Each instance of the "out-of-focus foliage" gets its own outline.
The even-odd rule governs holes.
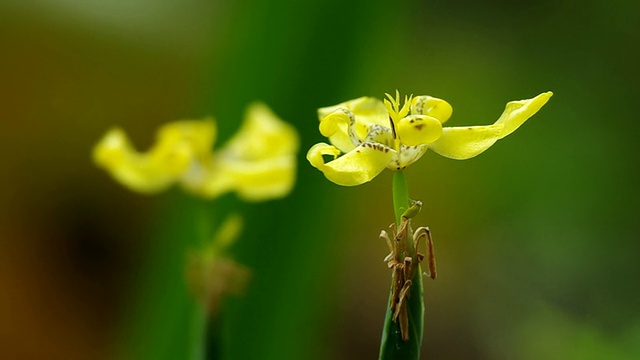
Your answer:
[[[243,205],[231,193],[207,205],[173,190],[156,198],[135,194],[121,188],[91,162],[90,148],[111,125],[123,126],[142,150],[152,144],[153,129],[173,119],[216,116],[222,143],[238,130],[246,103],[260,99],[301,132],[301,149],[321,141],[315,109],[364,95],[378,97],[395,90],[447,99],[454,108],[451,124],[490,124],[505,102],[552,90],[555,96],[534,118],[482,155],[462,163],[428,153],[406,173],[412,196],[425,204],[415,226],[429,225],[433,232],[439,269],[439,280],[425,283],[426,313],[423,357],[442,359],[636,359],[640,353],[640,289],[637,284],[640,223],[637,218],[640,179],[636,103],[640,53],[639,4],[625,1],[572,2],[372,1],[365,5],[334,0],[297,2],[288,0],[228,2],[190,1],[6,1],[0,2],[0,151],[3,165],[0,183],[0,359],[121,359],[151,349],[150,358],[182,359],[186,323],[181,311],[188,297],[184,284],[185,251],[199,234],[199,208],[210,210],[212,229],[234,208],[245,216],[245,230],[231,251],[237,261],[250,267],[253,275],[243,298],[227,300],[223,316],[230,354],[237,359],[341,359],[376,358],[388,292],[389,274],[383,262],[387,247],[376,235],[393,220],[389,172],[362,186],[347,189],[330,183],[300,155],[298,181],[290,197],[259,204]]]

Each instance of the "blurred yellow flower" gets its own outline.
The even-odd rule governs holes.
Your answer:
[[[176,121],[163,126],[158,132],[156,142],[147,152],[141,153],[135,150],[123,130],[116,128],[109,131],[94,148],[93,155],[94,161],[110,173],[116,180],[132,190],[143,193],[158,193],[179,182],[190,192],[205,198],[213,198],[227,192],[234,191],[242,198],[249,201],[258,201],[285,196],[291,191],[295,180],[296,161],[295,156],[298,149],[298,136],[294,128],[281,120],[264,104],[256,103],[249,106],[241,129],[219,150],[212,153],[212,147],[216,139],[216,126],[213,119]]]
[[[406,97],[401,107],[399,94],[396,90],[395,98],[388,94],[384,102],[375,98],[363,97],[333,106],[319,109],[318,113],[320,121],[319,129],[322,135],[329,138],[331,145],[322,142],[315,145],[307,152],[307,158],[311,165],[322,171],[329,180],[342,186],[353,186],[362,184],[371,180],[386,168],[397,171],[402,170],[416,161],[429,149],[443,156],[454,159],[468,159],[478,155],[490,147],[498,140],[512,133],[539,110],[552,97],[552,92],[545,92],[531,99],[508,102],[501,116],[494,124],[485,126],[447,127],[442,126],[452,115],[452,106],[444,100],[428,96]],[[326,163],[324,156],[328,156],[334,158]]]

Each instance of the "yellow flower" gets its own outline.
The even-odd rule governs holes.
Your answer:
[[[234,191],[245,200],[256,201],[285,196],[292,188],[295,180],[296,154],[298,147],[298,137],[296,131],[277,117],[263,104],[256,103],[249,107],[240,130],[219,150],[212,154],[211,150],[216,138],[216,126],[213,119],[176,121],[163,126],[158,132],[156,143],[147,152],[141,153],[134,149],[123,130],[116,128],[109,131],[94,148],[93,155],[94,161],[109,172],[116,180],[132,190],[144,193],[158,193],[179,182],[189,191],[204,198],[213,198],[227,192]]]
[[[539,110],[552,97],[552,92],[545,92],[531,99],[508,102],[501,116],[494,124],[485,126],[447,127],[442,126],[452,115],[452,106],[444,100],[429,96],[405,97],[404,105],[400,106],[400,97],[397,91],[395,99],[387,93],[388,100],[381,101],[375,98],[363,97],[318,110],[320,122],[319,128],[322,135],[329,138],[331,145],[322,142],[315,145],[307,152],[307,158],[311,165],[319,169],[331,181],[342,186],[353,186],[362,184],[371,180],[386,168],[397,171],[402,170],[416,161],[429,149],[443,156],[454,159],[468,159],[478,155],[490,147],[498,140],[512,133]],[[324,156],[329,156],[330,161],[326,162]]]

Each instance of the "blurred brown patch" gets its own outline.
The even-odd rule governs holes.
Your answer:
[[[0,58],[0,96],[2,103],[0,122],[0,153],[4,154],[0,179],[0,359],[113,359],[121,310],[128,300],[127,290],[135,272],[140,249],[145,247],[145,239],[140,236],[153,201],[125,190],[92,164],[90,155],[93,144],[110,126],[120,125],[126,128],[141,148],[151,142],[157,124],[181,118],[206,114],[194,113],[194,82],[202,66],[194,63],[195,56],[146,46],[135,38],[111,37],[105,33],[64,23],[52,18],[11,11],[3,13],[0,23],[0,42],[5,50]]]

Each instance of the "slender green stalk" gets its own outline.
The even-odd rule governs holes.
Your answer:
[[[206,344],[207,330],[207,319],[206,306],[198,301],[200,300],[193,296],[190,303],[191,313],[190,341],[191,346],[189,360],[205,360],[207,357],[207,348]],[[197,248],[202,250],[211,236],[211,230],[209,212],[205,203],[201,202],[199,205],[199,215],[197,219],[198,235]]]
[[[191,324],[191,353],[189,359],[192,360],[206,360],[206,331],[207,324],[205,307],[194,299],[195,304],[193,304]]]
[[[401,335],[400,324],[393,321],[393,313],[391,309],[393,282],[386,314],[384,322],[379,359],[390,360],[403,359],[401,360],[419,359],[423,334],[424,314],[422,271],[418,269],[413,277],[408,299],[407,300],[407,307],[409,338],[407,341],[403,340]],[[402,220],[402,215],[409,207],[409,201],[407,184],[403,173],[399,171],[395,173],[393,181],[393,200],[396,222],[396,226],[399,227]]]
[[[394,212],[397,226],[400,226],[402,214],[409,208],[409,199],[407,182],[403,172],[402,171],[398,171],[394,173],[392,189],[393,193],[393,200]]]

